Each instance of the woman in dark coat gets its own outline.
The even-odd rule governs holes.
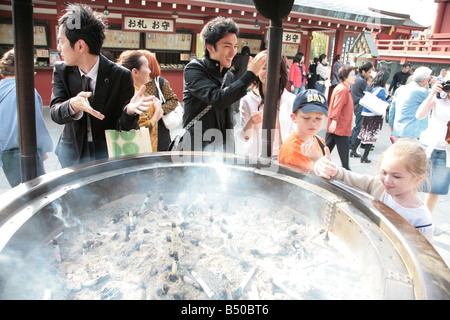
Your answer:
[[[309,68],[308,78],[307,87],[309,89],[315,89],[315,85],[317,80],[317,75],[316,71],[318,60],[318,58],[317,57],[312,60],[314,61],[310,63]]]

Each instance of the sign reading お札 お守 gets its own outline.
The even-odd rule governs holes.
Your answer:
[[[170,32],[174,32],[174,20],[166,19],[154,19],[148,18],[128,17],[124,17],[124,29],[129,30],[149,31]]]

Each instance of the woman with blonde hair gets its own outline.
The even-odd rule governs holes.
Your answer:
[[[161,75],[160,67],[155,55],[151,52],[147,50],[137,50],[147,58],[150,71],[150,80],[145,84],[146,88],[145,93],[148,95],[153,95],[159,98],[162,103],[162,109],[165,115],[166,115],[175,110],[179,103],[177,96],[173,91],[168,80],[164,79]],[[167,151],[171,142],[170,131],[165,125],[161,118],[158,123],[158,151]],[[160,97],[158,87],[159,87],[163,97]]]
[[[143,86],[147,84],[150,80],[150,72],[148,60],[143,53],[136,50],[128,50],[123,52],[122,52],[117,61],[118,64],[130,70],[132,74],[134,84],[137,92]],[[161,118],[163,114],[163,111],[161,107],[161,102],[158,98],[154,97],[153,104],[146,113],[141,113],[139,119],[139,127],[149,127],[153,153],[158,150],[158,142],[159,138],[158,133],[158,122]],[[147,92],[144,94],[148,95]]]

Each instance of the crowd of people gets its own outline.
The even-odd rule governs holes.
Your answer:
[[[275,114],[271,155],[274,161],[323,177],[343,180],[375,196],[396,211],[431,240],[433,227],[431,216],[439,195],[448,194],[450,178],[450,145],[445,138],[450,117],[450,90],[445,85],[450,73],[443,70],[438,79],[433,79],[431,69],[422,66],[412,71],[410,64],[404,64],[401,71],[394,75],[390,87],[385,90],[391,69],[383,67],[376,71],[371,63],[362,64],[359,68],[344,64],[341,55],[334,56],[333,68],[328,67],[327,56],[323,54],[313,60],[307,70],[302,52],[296,55],[290,68],[281,58],[278,87],[270,88],[279,98],[272,110],[265,108],[267,92],[267,51],[262,51],[253,57],[246,51],[235,75],[231,70],[237,47],[238,25],[230,18],[217,17],[206,24],[201,34],[205,57],[193,60],[185,67],[183,97],[184,111],[182,127],[189,127],[185,134],[191,136],[183,150],[203,151],[208,150],[235,152],[231,145],[242,143],[245,155],[263,158],[265,134],[263,128],[264,112],[270,110]],[[171,140],[170,133],[161,118],[175,110],[179,102],[168,81],[162,77],[155,55],[146,50],[128,50],[123,52],[116,63],[109,60],[101,54],[101,46],[105,36],[106,25],[102,18],[87,6],[70,4],[59,21],[58,48],[64,61],[54,66],[53,87],[50,109],[51,119],[64,127],[55,150],[62,168],[108,157],[105,135],[107,129],[129,130],[147,127],[150,132],[149,142],[153,151],[168,151]],[[9,52],[1,59],[0,72],[5,79],[0,82],[0,100],[2,116],[1,138],[2,167],[12,187],[20,183],[17,126],[13,54]],[[349,165],[349,157],[361,158],[361,163],[370,163],[368,156],[377,140],[383,124],[383,117],[361,106],[360,101],[367,91],[385,102],[392,95],[388,118],[394,142],[383,154],[377,176],[369,177],[352,172]],[[54,149],[42,117],[42,100],[36,91],[36,117],[39,157],[38,174],[44,174],[42,162],[46,154]],[[83,28],[76,31],[68,25],[74,16],[81,17]],[[340,168],[330,160],[330,154],[336,145],[341,162]],[[418,190],[428,193],[425,204],[417,197]],[[317,135],[326,122],[326,135],[323,139]],[[365,146],[363,155],[356,152],[359,145]],[[204,138],[209,129],[214,131],[209,140]],[[235,112],[239,112],[238,124],[235,120]],[[425,190],[426,180],[432,188]]]

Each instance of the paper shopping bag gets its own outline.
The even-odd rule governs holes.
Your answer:
[[[109,158],[127,155],[133,155],[147,153],[152,153],[152,147],[148,128],[144,127],[137,130],[124,131],[112,130],[105,130],[106,139]]]

